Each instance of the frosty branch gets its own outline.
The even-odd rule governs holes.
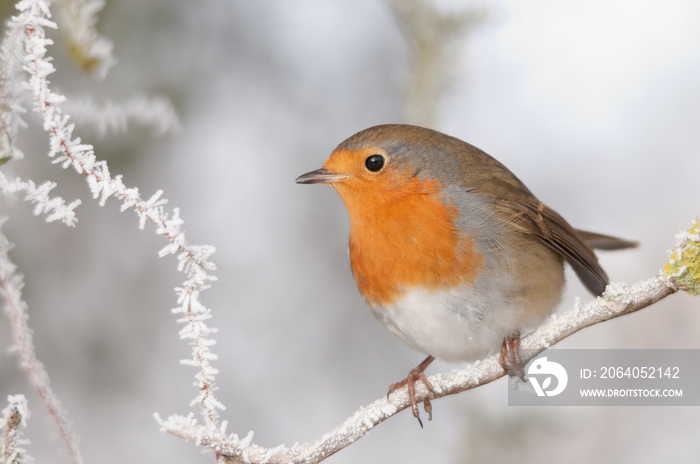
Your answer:
[[[169,213],[163,208],[167,202],[159,191],[147,200],[142,199],[137,188],[126,188],[120,176],[112,177],[106,163],[96,159],[93,148],[73,135],[74,126],[61,107],[66,98],[52,91],[47,77],[56,70],[46,52],[52,41],[45,36],[44,28],[56,28],[50,13],[51,0],[22,0],[16,4],[19,14],[10,20],[2,47],[0,78],[0,164],[24,157],[14,144],[18,127],[24,125],[18,115],[23,109],[17,103],[16,74],[20,67],[29,75],[27,86],[34,96],[34,110],[43,116],[43,125],[49,136],[50,146],[49,156],[65,168],[71,167],[86,177],[93,196],[102,206],[111,195],[122,201],[122,211],[133,207],[139,217],[141,229],[147,221],[156,225],[156,233],[165,236],[170,243],[160,251],[159,256],[178,254],[178,270],[187,274],[184,284],[176,289],[179,306],[172,311],[183,316],[179,321],[185,324],[180,337],[190,341],[192,357],[181,362],[196,367],[195,384],[200,391],[191,405],[198,404],[205,423],[213,427],[218,425],[218,409],[226,409],[214,398],[216,369],[210,363],[217,358],[209,348],[215,343],[211,336],[216,330],[205,324],[212,314],[200,301],[200,294],[216,278],[210,274],[216,267],[209,259],[214,247],[193,245],[186,240],[178,208]],[[0,290],[23,368],[54,420],[75,464],[83,462],[75,438],[59,402],[49,385],[48,375],[42,363],[36,358],[31,331],[28,326],[26,304],[21,298],[22,278],[7,254],[12,244],[0,234]],[[105,4],[99,0],[74,0],[63,3],[66,9],[64,20],[72,25],[69,41],[76,47],[74,51],[90,61],[89,70],[103,73],[114,61],[110,56],[111,45],[96,35],[94,14]],[[26,201],[35,203],[35,214],[48,213],[47,221],[60,220],[71,226],[77,222],[74,209],[79,205],[78,201],[68,204],[60,197],[50,197],[49,193],[55,184],[50,182],[37,186],[32,180],[10,179],[0,171],[0,194],[23,193]],[[177,123],[170,106],[162,100],[153,100],[137,97],[126,107],[109,106],[112,118],[103,125],[120,128],[146,105],[157,102],[146,115],[149,123],[165,113],[158,126],[161,132]]]
[[[216,331],[205,324],[211,316],[210,310],[201,303],[200,294],[216,278],[209,272],[215,270],[215,264],[208,260],[215,248],[190,244],[186,239],[178,209],[174,208],[171,215],[164,210],[167,200],[161,198],[163,191],[158,191],[148,200],[142,199],[137,188],[126,188],[120,176],[112,177],[105,161],[97,161],[92,145],[82,144],[80,138],[73,138],[74,126],[63,113],[60,105],[66,98],[50,90],[47,76],[56,71],[46,53],[46,47],[53,42],[44,35],[44,27],[56,28],[55,22],[50,21],[49,3],[42,0],[23,0],[17,5],[21,13],[13,21],[26,32],[24,69],[30,76],[29,87],[34,96],[34,110],[43,115],[45,130],[49,133],[51,150],[48,155],[65,168],[71,166],[79,173],[85,176],[94,198],[99,198],[102,206],[111,195],[122,201],[122,211],[133,207],[139,217],[141,229],[148,220],[155,225],[157,234],[165,236],[170,243],[160,251],[159,256],[178,253],[178,270],[185,273],[187,277],[182,287],[176,288],[179,306],[172,311],[183,315],[184,327],[180,333],[181,337],[189,340],[192,347],[192,358],[182,362],[197,367],[196,384],[200,391],[194,402],[198,404],[207,424],[214,425],[218,423],[218,409],[226,409],[214,398],[216,369],[210,364],[216,357],[209,348],[216,342],[209,336]]]
[[[22,395],[9,395],[7,398],[9,404],[6,408],[2,410],[0,418],[0,463],[7,464],[12,464],[22,462],[29,462],[31,458],[22,447],[30,442],[21,437],[21,429],[26,427],[30,413],[27,406],[27,399]]]
[[[163,430],[196,444],[210,448],[218,454],[223,454],[229,462],[280,464],[285,463],[317,463],[355,442],[376,426],[410,406],[407,390],[403,388],[387,398],[383,396],[371,404],[360,409],[340,425],[320,438],[308,444],[270,448],[262,447],[252,442],[253,432],[244,437],[198,426],[192,417],[172,416],[161,423]],[[662,273],[658,276],[631,285],[613,284],[609,285],[604,295],[585,305],[577,305],[564,313],[551,316],[544,324],[521,340],[521,346],[529,355],[522,360],[526,363],[537,354],[582,329],[598,323],[640,310],[679,290],[675,278]],[[432,399],[452,395],[487,384],[504,376],[504,372],[496,355],[469,365],[465,368],[428,377],[437,394]],[[429,397],[429,393],[422,383],[416,383],[417,401],[422,401]],[[695,244],[700,247],[696,231]]]

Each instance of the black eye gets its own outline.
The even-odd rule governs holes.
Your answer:
[[[377,172],[383,168],[385,161],[384,157],[378,154],[374,154],[365,159],[365,165],[368,170],[372,172]]]

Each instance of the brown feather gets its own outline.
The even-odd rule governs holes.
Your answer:
[[[562,255],[572,267],[581,281],[590,292],[598,296],[602,294],[609,281],[608,276],[602,268],[591,247],[587,245],[583,238],[568,222],[552,209],[541,203],[533,203],[524,201],[495,199],[495,204],[498,209],[508,215],[513,223],[524,231],[538,237],[549,247]]]

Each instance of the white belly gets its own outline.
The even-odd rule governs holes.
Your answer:
[[[466,285],[449,290],[428,291],[418,288],[410,289],[400,298],[390,305],[383,307],[371,307],[372,312],[389,330],[406,344],[419,351],[450,362],[463,361],[471,362],[497,352],[506,336],[527,331],[537,326],[552,312],[559,300],[563,283],[563,270],[560,265],[558,275],[544,288],[534,289],[538,297],[521,299],[504,294],[499,284],[487,289],[477,284],[481,291],[476,291],[475,287]]]

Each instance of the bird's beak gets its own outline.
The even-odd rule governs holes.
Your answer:
[[[336,174],[331,172],[324,168],[322,168],[317,170],[311,171],[300,176],[294,181],[299,184],[333,183],[338,182],[345,178],[350,177],[346,174]]]

